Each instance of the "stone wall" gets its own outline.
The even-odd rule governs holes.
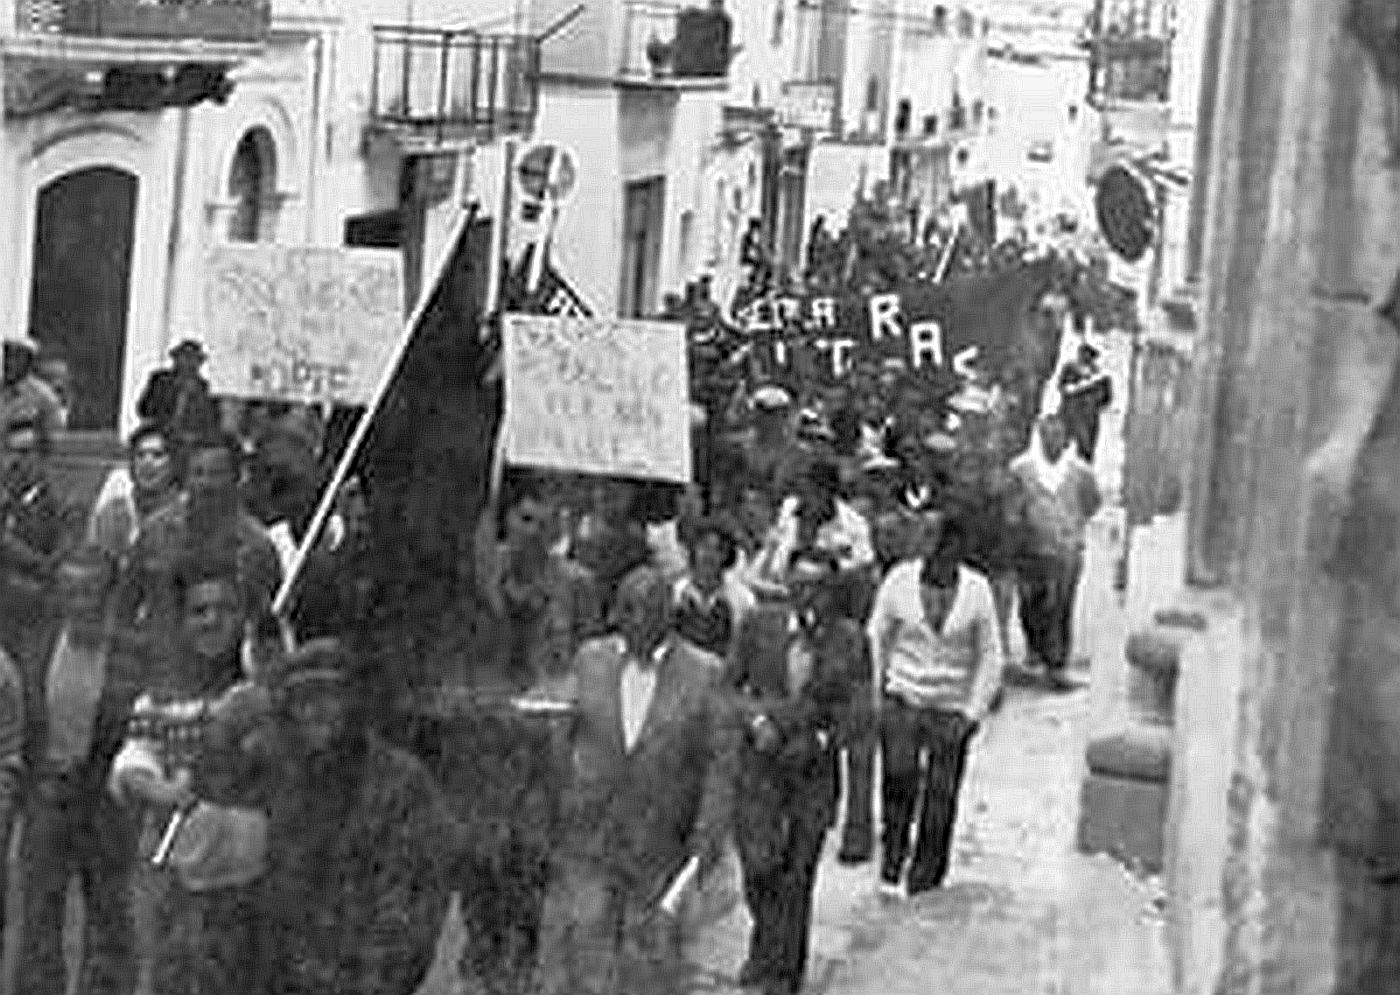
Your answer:
[[[1400,665],[1400,609],[1393,603],[1400,565],[1395,539],[1400,490],[1390,476],[1400,464],[1400,395],[1390,386],[1397,353],[1396,330],[1377,314],[1400,263],[1394,220],[1400,209],[1393,140],[1385,131],[1383,94],[1359,35],[1347,30],[1347,0],[1249,0],[1224,7],[1222,61],[1209,170],[1201,342],[1194,361],[1188,494],[1189,572],[1194,585],[1179,600],[1199,606],[1204,628],[1184,655],[1176,711],[1176,754],[1168,827],[1168,867],[1178,989],[1204,995],[1354,995],[1394,991],[1400,982],[1393,895],[1356,870],[1397,835],[1387,817],[1400,740],[1400,696],[1389,693]],[[1337,558],[1339,531],[1355,541]],[[1382,466],[1383,487],[1364,486]]]

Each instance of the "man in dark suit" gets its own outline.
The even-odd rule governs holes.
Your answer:
[[[137,412],[143,420],[152,422],[181,440],[210,433],[218,428],[220,419],[218,405],[212,397],[209,384],[200,371],[207,357],[202,346],[194,340],[183,340],[169,352],[172,368],[158,370],[152,373],[138,401]]]
[[[765,995],[795,995],[802,987],[807,959],[813,887],[824,838],[834,819],[839,787],[836,734],[858,676],[867,670],[865,640],[860,628],[837,610],[835,587],[839,564],[832,553],[809,549],[795,553],[788,575],[791,604],[767,604],[746,618],[736,637],[728,677],[738,692],[737,714],[747,734],[742,745],[735,831],[743,871],[745,896],[754,922],[748,957],[739,977],[742,985],[761,986]]]
[[[644,566],[628,574],[620,584],[610,619],[616,635],[584,643],[576,656],[574,674],[554,690],[575,704],[568,731],[572,772],[561,803],[562,831],[554,852],[539,941],[538,990],[542,995],[664,995],[680,986],[678,936],[670,892],[696,868],[701,876],[718,859],[730,820],[737,742],[721,687],[722,662],[673,635],[670,621],[671,585],[660,571]]]

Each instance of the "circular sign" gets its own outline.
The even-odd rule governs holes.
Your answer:
[[[517,180],[526,196],[538,201],[550,200],[557,203],[566,200],[572,193],[576,185],[577,170],[573,154],[561,146],[549,144],[541,144],[530,148],[521,158],[516,170]]]
[[[1099,180],[1095,198],[1095,209],[1100,229],[1111,248],[1126,261],[1131,263],[1139,261],[1151,246],[1156,236],[1156,208],[1146,184],[1138,175],[1120,164],[1109,167]]]

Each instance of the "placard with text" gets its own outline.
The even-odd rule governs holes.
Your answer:
[[[506,458],[511,464],[574,472],[685,482],[691,478],[690,425],[685,327],[677,323],[614,319],[508,315],[504,321]]]
[[[245,244],[217,246],[209,251],[204,278],[204,339],[209,355],[207,374],[215,393],[250,399],[355,405],[367,404],[404,328],[402,256],[394,250]]]

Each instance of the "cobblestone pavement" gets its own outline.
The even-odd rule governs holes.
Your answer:
[[[1164,995],[1170,990],[1157,882],[1134,877],[1109,859],[1080,856],[1073,846],[1088,704],[1087,691],[1055,697],[1036,690],[1013,688],[1004,709],[986,727],[970,761],[955,844],[954,866],[944,890],[893,903],[876,895],[873,867],[843,868],[829,852],[819,879],[813,960],[806,991],[810,995],[926,995]],[[697,937],[689,954],[715,981],[732,975],[743,957],[747,920],[741,908]],[[733,992],[732,982],[697,984],[695,991]]]

